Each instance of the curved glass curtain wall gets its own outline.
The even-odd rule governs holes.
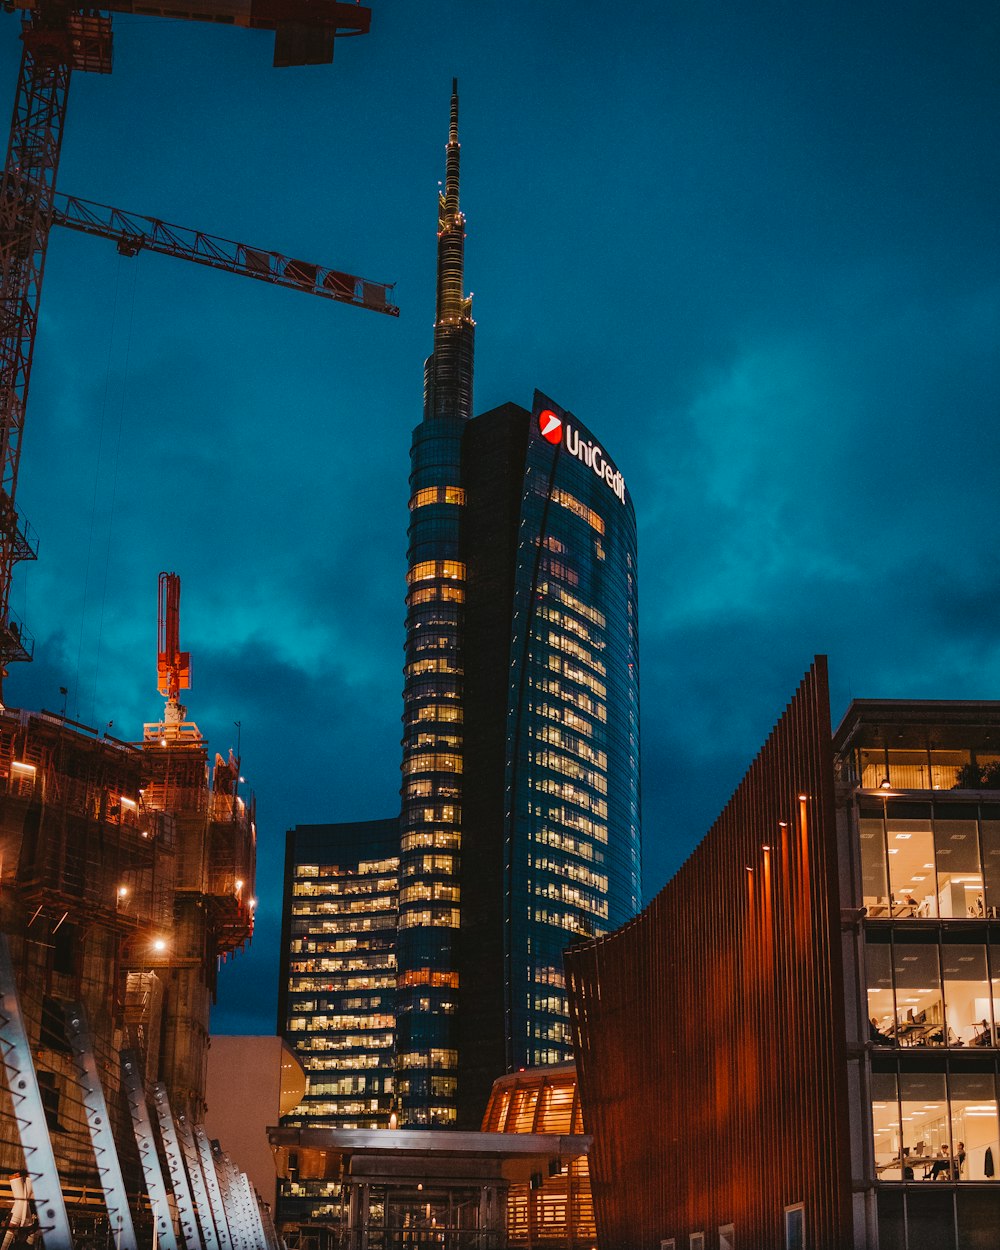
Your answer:
[[[412,447],[404,694],[398,956],[396,1091],[406,1119],[413,1123],[450,1123],[458,1068],[453,1016],[458,982],[452,943],[459,926],[458,857],[461,843],[462,731],[462,618],[466,578],[459,551],[464,494],[461,487],[461,442],[465,421],[461,418],[431,418],[415,429]]]
[[[560,1062],[573,1056],[562,952],[575,939],[607,933],[636,914],[640,899],[639,681],[635,517],[627,492],[623,503],[586,463],[539,437],[537,399],[529,438],[518,544],[508,720],[508,797],[505,857],[509,896],[505,943],[511,1068]],[[593,442],[584,426],[572,417],[573,426]]]

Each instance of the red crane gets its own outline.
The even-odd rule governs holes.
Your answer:
[[[180,651],[179,634],[180,608],[180,577],[177,573],[160,572],[159,579],[158,651],[158,692],[168,700],[164,718],[166,722],[183,722],[185,710],[179,703],[180,690],[189,688],[191,674],[190,653]]]
[[[49,231],[54,223],[117,240],[120,252],[133,255],[143,247],[393,315],[399,312],[388,300],[389,287],[284,256],[69,197],[57,197],[55,189],[72,70],[109,74],[112,67],[112,12],[206,21],[275,32],[274,64],[279,66],[330,63],[336,38],[366,34],[371,23],[368,7],[329,0],[171,0],[167,5],[144,0],[110,0],[95,7],[58,0],[3,0],[3,8],[21,10],[23,48],[7,157],[0,186],[0,682],[9,663],[32,659],[33,640],[10,608],[12,573],[17,561],[37,558],[37,539],[15,503],[23,428]]]

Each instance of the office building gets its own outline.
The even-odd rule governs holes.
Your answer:
[[[458,91],[454,92],[439,220],[437,309],[433,353],[426,363],[424,418],[413,434],[411,457],[398,946],[397,1091],[404,1123],[479,1126],[494,1078],[517,1067],[567,1060],[571,1050],[561,951],[574,936],[604,933],[634,915],[640,896],[637,593],[635,518],[625,481],[605,448],[580,421],[537,392],[531,411],[509,403],[473,418],[473,321],[463,289],[464,218],[459,205]]]
[[[634,915],[640,900],[639,677],[635,516],[623,476],[599,440],[574,416],[537,392],[530,409],[509,403],[473,417],[474,322],[463,288],[465,221],[459,202],[458,88],[452,94],[445,182],[439,199],[437,300],[433,350],[424,367],[424,418],[412,433],[400,813],[398,824],[300,826],[289,835],[280,1024],[310,1073],[310,1094],[287,1125],[374,1126],[387,1121],[391,1100],[399,1124],[479,1128],[495,1077],[522,1067],[564,1062],[572,1052],[561,952],[574,938],[605,933]],[[399,855],[395,965],[388,963],[392,928],[387,891],[377,900],[379,955],[370,996],[353,987],[349,1012],[323,979],[334,971],[326,935],[355,923],[362,857],[385,863]],[[337,1046],[345,1065],[337,1077],[355,1084],[318,1094],[317,1048],[328,1054]],[[384,1020],[379,1029],[361,1027],[352,1010]],[[368,1076],[347,1067],[367,1054],[371,1037]]]
[[[567,966],[585,1124],[596,1140],[590,1161],[601,1250],[730,1250],[734,1246],[828,1250],[964,1250],[994,1244],[1000,1220],[997,1029],[1000,1013],[1000,702],[856,701],[831,734],[825,662],[818,658],[716,824],[674,877],[632,925],[568,953]]]
[[[388,1128],[394,1104],[394,1045],[396,977],[396,924],[399,842],[399,820],[393,819],[332,825],[300,825],[287,832],[278,1017],[278,1029],[292,1046],[307,1075],[307,1091],[302,1101],[280,1121],[284,1127]],[[279,1196],[281,1222],[309,1222],[329,1218],[339,1205],[339,1183],[323,1180],[300,1181],[294,1173],[283,1181]]]

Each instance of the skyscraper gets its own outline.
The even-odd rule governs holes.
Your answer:
[[[281,1122],[286,1127],[388,1128],[393,1105],[394,1002],[396,990],[396,903],[399,839],[398,818],[353,823],[297,826],[286,834],[282,939],[282,966],[278,1000],[278,1030],[296,1050],[308,1079],[307,1095]],[[340,1192],[338,1177],[302,1180],[296,1174],[281,1181],[280,1219],[311,1222],[330,1218],[336,1210]]]
[[[425,367],[424,419],[412,435],[399,907],[396,1088],[406,1122],[478,1125],[495,1076],[523,1065],[563,1061],[571,1052],[561,952],[575,935],[604,933],[634,915],[640,896],[636,538],[634,514],[624,479],[601,444],[577,419],[537,392],[531,412],[511,403],[472,418],[473,334],[470,300],[463,295],[464,218],[459,205],[458,89],[453,90],[445,185],[439,208],[437,307],[433,352]]]
[[[396,957],[394,1100],[400,1123],[479,1127],[495,1077],[523,1066],[563,1062],[572,1055],[561,951],[577,936],[603,934],[633,916],[640,900],[638,648],[635,517],[624,479],[602,444],[579,420],[537,392],[531,411],[510,402],[473,418],[474,323],[463,287],[465,224],[459,201],[458,84],[453,89],[444,187],[439,204],[437,300],[433,350],[424,367],[424,418],[412,433]],[[292,984],[304,947],[291,952],[286,941],[283,992],[290,992],[283,1028],[311,1033],[312,983]],[[313,826],[298,862],[305,866],[342,865],[340,826]],[[319,871],[323,917],[352,918],[351,880],[339,871]],[[287,909],[312,880],[293,883],[286,866],[286,936],[293,932]],[[304,898],[293,929],[299,944],[310,941],[309,905]],[[388,1110],[383,1098],[363,1119],[374,1128]],[[377,1011],[387,1017],[384,991]]]

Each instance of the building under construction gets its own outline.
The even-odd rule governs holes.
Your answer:
[[[252,934],[255,849],[254,801],[241,787],[238,757],[214,757],[178,699],[190,678],[188,656],[178,646],[179,581],[162,574],[158,684],[167,701],[162,720],[145,726],[141,742],[127,743],[54,713],[0,709],[0,1059],[0,1211],[19,1198],[32,1198],[45,1250],[69,1250],[80,1235],[102,1233],[121,1250],[152,1244],[167,1250],[266,1250],[277,1242],[246,1178],[203,1130],[209,1015],[219,965]],[[336,41],[368,32],[369,8],[336,0],[192,0],[167,6],[111,0],[96,8],[69,0],[5,0],[4,11],[19,11],[22,54],[0,200],[0,682],[10,664],[32,660],[34,638],[9,605],[14,567],[37,556],[37,539],[15,501],[48,238],[54,224],[113,240],[125,257],[145,249],[389,315],[397,315],[386,284],[56,192],[71,76],[76,72],[109,74],[113,60],[112,20],[117,13],[215,23],[274,32],[276,66],[330,63]]]
[[[148,1172],[158,1152],[171,1173],[171,1138],[196,1148],[204,1116],[209,1016],[219,964],[249,940],[253,927],[256,831],[252,796],[240,793],[239,760],[217,756],[210,768],[207,743],[177,697],[189,680],[190,662],[177,646],[179,579],[165,573],[161,578],[160,689],[168,697],[163,719],[145,726],[141,743],[125,743],[54,713],[0,712],[0,925],[7,947],[0,950],[0,1034],[8,1080],[0,1095],[0,1169],[32,1174],[40,1222],[45,1223],[42,1187],[55,1182],[65,1202],[68,1226],[115,1229],[114,1197],[87,1095],[95,1074],[105,1103],[112,1148],[120,1159],[124,1197],[138,1226],[155,1218],[157,1179]],[[164,1194],[171,1221],[200,1206],[197,1195]],[[159,1120],[159,1143],[136,1106],[134,1093],[149,1094]],[[45,1138],[49,1142],[56,1178],[45,1177]]]

